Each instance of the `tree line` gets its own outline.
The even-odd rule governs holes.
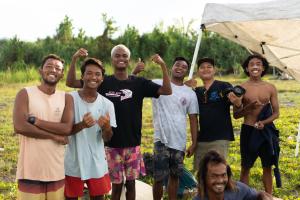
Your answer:
[[[31,67],[39,67],[44,56],[50,53],[54,53],[64,58],[68,65],[74,52],[81,47],[88,49],[89,56],[98,58],[106,63],[110,63],[110,52],[113,46],[120,43],[125,44],[131,50],[132,60],[137,60],[139,57],[146,61],[155,53],[159,53],[169,66],[172,64],[173,59],[177,56],[183,56],[187,58],[191,61],[192,59],[197,38],[197,32],[189,27],[193,22],[192,20],[187,27],[179,23],[168,27],[164,30],[162,25],[155,26],[151,32],[140,34],[138,30],[133,26],[128,25],[124,32],[114,39],[113,34],[118,30],[113,19],[102,13],[102,20],[104,25],[102,34],[96,37],[90,37],[86,35],[84,30],[80,29],[77,35],[74,34],[72,21],[67,15],[58,26],[54,36],[48,36],[43,39],[38,39],[33,42],[28,42],[22,41],[16,36],[10,39],[4,39],[0,40],[0,71],[11,70],[22,70]],[[221,37],[217,34],[211,32],[205,31],[203,35],[198,57],[210,57],[214,58],[218,67],[225,73],[229,73],[236,72],[239,68],[242,62],[249,53],[242,47]]]

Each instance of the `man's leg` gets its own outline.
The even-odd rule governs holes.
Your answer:
[[[109,171],[110,179],[112,184],[112,188],[111,199],[114,200],[120,200],[121,194],[122,192],[123,182],[124,164],[123,164],[125,160],[124,149],[118,148],[113,148],[107,147],[105,148]]]
[[[267,193],[272,194],[272,168],[270,167],[264,167],[263,170],[263,177],[262,177],[265,190]]]
[[[112,186],[111,200],[120,200],[121,195],[122,191],[123,183],[119,184],[117,184],[113,183]]]
[[[126,200],[135,200],[136,195],[135,184],[135,180],[128,180],[128,182],[127,180],[125,184],[126,190]]]
[[[154,181],[153,186],[153,199],[156,200],[161,200],[163,195],[163,181]]]
[[[250,168],[242,167],[241,170],[240,177],[240,181],[248,185],[249,185],[249,180]]]
[[[168,187],[168,196],[170,200],[176,200],[177,198],[177,192],[179,185],[179,180],[178,176],[171,175],[169,176]]]
[[[103,196],[98,196],[90,197],[90,200],[104,200],[104,196],[102,195]]]
[[[168,150],[170,154],[170,164],[169,169],[170,167],[170,172],[168,184],[168,195],[170,200],[176,200],[177,198],[177,193],[179,185],[179,177],[182,175],[183,171],[183,167],[184,153],[185,152],[177,150],[169,148]]]
[[[154,178],[154,182],[152,192],[153,190],[153,199],[156,200],[161,200],[163,195],[163,182],[166,176],[167,177],[169,174],[169,160],[170,156],[169,152],[167,148],[164,144],[159,141],[154,143],[154,149],[153,162],[154,166],[153,170],[154,174],[153,173]]]

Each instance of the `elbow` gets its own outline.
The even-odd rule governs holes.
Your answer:
[[[72,127],[68,127],[64,130],[63,131],[63,135],[68,136],[70,136],[72,133],[73,127],[71,126]]]

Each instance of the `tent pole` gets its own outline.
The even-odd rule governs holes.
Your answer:
[[[202,24],[200,29],[199,32],[197,41],[196,46],[195,48],[193,57],[190,70],[189,73],[188,80],[192,79],[193,74],[195,65],[199,50],[201,41],[202,33],[203,29],[205,28],[204,25],[205,24]]]

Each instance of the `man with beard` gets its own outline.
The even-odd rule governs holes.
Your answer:
[[[65,182],[65,195],[67,200],[76,199],[83,196],[84,183],[86,183],[88,187],[91,199],[96,200],[104,200],[104,194],[106,194],[110,191],[111,186],[104,147],[104,141],[109,141],[113,133],[112,132],[111,126],[116,127],[115,115],[113,103],[98,93],[97,89],[102,82],[103,81],[104,69],[101,61],[94,58],[87,58],[83,63],[81,67],[81,75],[83,83],[83,88],[77,91],[72,92],[71,94],[74,100],[74,110],[75,120],[72,131],[66,151],[65,162],[66,181]]]
[[[266,73],[269,67],[269,63],[265,58],[258,54],[254,54],[249,56],[242,65],[246,75],[249,76],[249,80],[242,84],[241,86],[247,90],[242,100],[244,105],[239,108],[240,109],[234,108],[234,117],[237,118],[244,117],[244,121],[241,128],[240,144],[241,156],[241,167],[242,165],[240,180],[246,184],[249,184],[249,178],[250,170],[254,164],[258,156],[261,158],[263,170],[263,174],[262,178],[265,189],[269,194],[272,194],[272,166],[274,163],[273,150],[270,146],[270,141],[274,134],[268,136],[263,133],[256,134],[256,130],[260,131],[264,131],[266,127],[273,123],[273,121],[279,117],[279,107],[277,93],[275,86],[262,80],[262,78]],[[257,118],[263,109],[263,107],[268,104],[271,108],[271,114],[262,120]]]
[[[50,54],[43,59],[39,72],[42,78],[41,84],[38,86],[27,87],[21,90],[16,96],[13,114],[14,131],[19,134],[20,148],[17,167],[18,197],[19,200],[45,200],[47,199],[64,200],[64,154],[65,148],[64,146],[67,142],[67,136],[71,132],[73,123],[73,101],[72,96],[64,92],[56,90],[56,85],[63,76],[63,60],[54,54]]]
[[[183,163],[186,147],[186,117],[188,113],[190,121],[190,126],[192,143],[186,152],[188,157],[192,156],[195,150],[197,142],[197,124],[198,104],[196,95],[192,89],[182,83],[187,73],[190,66],[189,62],[184,57],[176,57],[172,68],[171,79],[172,95],[162,95],[158,98],[152,98],[153,106],[154,143],[154,173],[153,196],[154,200],[160,200],[163,195],[163,182],[165,178],[168,178],[168,199],[173,200],[177,200],[177,193],[179,182],[179,177],[183,171]],[[162,84],[162,80],[154,80],[152,81],[160,85]]]
[[[161,95],[168,95],[172,93],[166,65],[158,54],[153,55],[151,59],[161,66],[163,77],[163,82],[162,86],[144,78],[128,75],[128,69],[130,58],[130,50],[124,45],[121,44],[114,47],[111,52],[111,56],[114,74],[109,76],[106,76],[98,89],[98,92],[113,102],[115,109],[117,127],[113,128],[113,135],[110,141],[106,143],[106,152],[112,184],[112,200],[119,200],[121,195],[123,185],[125,182],[126,192],[126,199],[131,200],[135,199],[135,181],[139,176],[140,173],[144,174],[145,170],[140,149],[141,139],[142,113],[143,99],[146,97],[154,97],[158,98]],[[67,79],[67,86],[81,88],[82,86],[82,81],[76,79],[75,65],[78,58],[87,56],[87,50],[83,49],[79,49],[73,56]]]
[[[240,182],[232,180],[232,173],[230,167],[227,163],[223,156],[222,156],[217,152],[212,150],[212,151],[207,152],[200,163],[199,170],[197,174],[198,188],[198,195],[193,200],[271,200],[273,199],[271,195],[265,192],[258,192],[255,190]]]

